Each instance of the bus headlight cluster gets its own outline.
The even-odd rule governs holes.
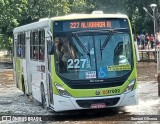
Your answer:
[[[124,93],[127,93],[133,90],[134,85],[136,81],[136,79],[135,79],[131,81],[130,82],[124,91]]]
[[[60,84],[56,83],[55,84],[55,85],[60,95],[66,97],[71,97],[71,96]]]

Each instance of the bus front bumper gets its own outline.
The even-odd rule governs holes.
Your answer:
[[[128,93],[117,95],[112,96],[98,97],[91,97],[83,98],[65,97],[58,95],[53,94],[54,102],[54,109],[56,112],[61,111],[75,110],[86,109],[93,109],[90,107],[94,104],[104,104],[105,101],[106,108],[115,107],[125,106],[134,105],[138,104],[138,97],[137,90],[134,90]]]

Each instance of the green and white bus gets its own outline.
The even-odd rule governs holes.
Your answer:
[[[136,58],[136,54],[130,22],[127,16],[122,14],[98,14],[74,14],[50,18],[42,19],[36,22],[15,28],[13,32],[14,36],[14,69],[16,86],[26,94],[38,101],[45,107],[49,107],[57,112],[62,111],[84,109],[97,109],[133,105],[137,104],[137,81]]]

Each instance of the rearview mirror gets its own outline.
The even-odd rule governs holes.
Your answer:
[[[49,44],[47,46],[48,52],[49,55],[53,55],[54,53],[54,43],[51,41],[46,42]]]

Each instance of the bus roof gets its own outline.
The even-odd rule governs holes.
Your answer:
[[[13,30],[13,33],[17,33],[26,31],[31,30],[37,29],[40,28],[49,26],[49,23],[52,19],[52,21],[65,20],[69,20],[84,19],[99,18],[124,18],[128,19],[128,16],[123,14],[71,14],[63,16],[52,17],[54,18],[49,18],[41,19],[37,22],[32,23],[18,27]]]
[[[40,28],[47,27],[49,24],[50,19],[48,19],[50,18],[46,19],[42,20],[44,19],[37,21],[39,22],[35,22],[28,24],[18,27],[16,27],[13,31],[13,33],[17,33],[26,31],[31,30],[37,29]]]
[[[53,20],[69,20],[84,19],[99,18],[127,18],[128,20],[128,16],[123,14],[69,14],[69,15],[54,17],[50,19]]]

